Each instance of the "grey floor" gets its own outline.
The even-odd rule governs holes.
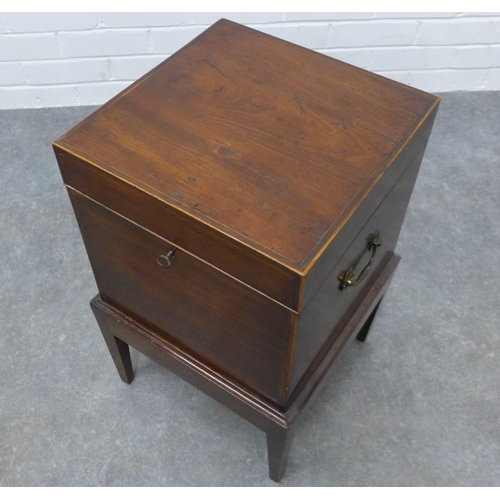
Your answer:
[[[282,486],[415,485],[500,486],[500,92],[445,93],[397,248],[403,259],[366,343],[353,343],[333,369],[324,390],[297,429]],[[87,303],[97,291],[83,246],[49,143],[94,108],[61,108],[0,112],[0,486],[73,486],[107,485],[128,486],[218,485],[277,486],[268,479],[264,434],[134,350],[135,380],[130,387],[120,381]]]

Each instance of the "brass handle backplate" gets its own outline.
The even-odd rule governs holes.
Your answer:
[[[170,250],[167,254],[163,255],[159,255],[156,260],[159,265],[164,268],[169,268],[172,264],[172,262],[174,254],[174,250]]]
[[[352,266],[346,271],[342,272],[338,277],[340,284],[340,288],[343,292],[348,287],[357,286],[364,280],[370,271],[374,260],[377,248],[382,245],[382,241],[379,235],[379,230],[378,228],[368,241],[368,249],[370,252],[370,258],[367,264],[357,276],[356,275]]]

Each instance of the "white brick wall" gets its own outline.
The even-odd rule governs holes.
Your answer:
[[[14,108],[100,104],[106,101],[188,42],[222,16],[358,66],[430,92],[441,92],[455,90],[500,90],[500,13],[454,13],[49,13],[0,13],[0,108]]]

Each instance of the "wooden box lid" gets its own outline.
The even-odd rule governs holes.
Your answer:
[[[374,187],[386,169],[437,104],[437,97],[226,20],[220,20],[194,40],[60,138],[55,144],[155,198],[191,216],[301,276],[305,275],[338,229],[343,225],[361,199]]]

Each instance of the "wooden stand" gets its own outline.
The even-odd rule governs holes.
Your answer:
[[[329,344],[322,349],[320,359],[315,359],[296,389],[288,408],[280,408],[243,388],[170,342],[136,322],[105,302],[97,295],[90,303],[95,316],[121,379],[129,384],[134,380],[129,350],[129,344],[230,409],[266,433],[267,439],[270,479],[279,482],[284,474],[287,453],[290,447],[295,422],[320,389],[330,368],[349,341],[355,337],[361,341],[365,340],[381,300],[401,258],[390,251],[384,258],[376,272],[367,280],[358,299],[347,312],[329,339]]]

